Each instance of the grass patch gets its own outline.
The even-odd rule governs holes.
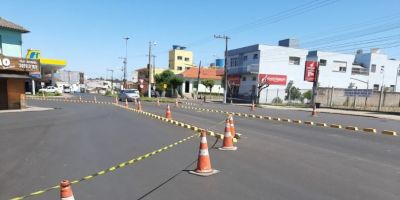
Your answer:
[[[54,93],[40,92],[38,92],[34,95],[37,96],[44,96],[42,95],[47,96],[64,96],[60,93],[56,93],[58,92]]]
[[[176,99],[177,98],[159,98],[160,102],[167,103],[175,103]],[[157,98],[141,97],[140,99],[143,101],[152,102],[156,102],[157,100]]]

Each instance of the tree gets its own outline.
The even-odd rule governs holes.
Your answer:
[[[258,93],[257,91],[256,102],[258,105],[260,96],[262,90],[264,90],[264,89],[269,87],[269,84],[266,78],[262,79],[260,79],[257,85]]]
[[[170,70],[166,70],[161,73],[162,74],[157,74],[154,76],[156,84],[156,90],[161,93],[162,96],[164,96],[166,89],[168,88],[170,89],[171,89],[170,80],[176,75]],[[167,88],[165,88],[164,89],[164,84],[168,85],[167,86]]]
[[[292,100],[300,99],[301,97],[301,93],[299,89],[293,86],[293,81],[289,81],[289,82],[285,90],[286,93],[285,100],[289,100],[289,102]]]
[[[169,86],[170,84],[173,90],[173,93],[175,93],[177,88],[181,85],[182,85],[183,81],[184,81],[183,78],[175,76],[169,80]]]
[[[208,79],[206,80],[202,80],[201,82],[205,87],[209,89],[210,93],[210,100],[211,98],[212,89],[215,83],[214,80],[210,80]]]
[[[310,100],[312,96],[312,92],[313,91],[310,90],[306,91],[304,94],[303,92],[303,96],[302,94],[303,98],[305,98],[309,100]]]

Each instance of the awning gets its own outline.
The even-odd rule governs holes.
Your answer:
[[[23,79],[31,79],[32,77],[26,75],[16,74],[1,74],[0,72],[0,78],[8,78]]]

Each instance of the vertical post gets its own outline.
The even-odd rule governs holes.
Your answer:
[[[224,96],[223,103],[225,104],[227,103],[226,99],[227,101],[227,65],[228,49],[228,40],[230,39],[229,37],[224,35],[223,36],[217,35],[219,36],[215,35],[214,34],[214,38],[220,39],[224,39],[225,41],[225,55],[224,72]]]
[[[382,103],[382,99],[383,95],[384,85],[383,86],[382,84],[379,98],[378,107],[378,111],[381,111]]]
[[[329,105],[332,109],[333,103],[333,99],[334,87],[332,86],[330,97],[330,105]]]
[[[149,44],[149,48],[148,61],[148,97],[151,98],[151,51],[152,43],[150,40]]]
[[[356,86],[356,91],[354,97],[353,104],[353,108],[355,111],[356,107],[356,103],[357,93],[357,89],[358,89]]]
[[[316,67],[315,79],[313,83],[312,94],[312,104],[313,108],[316,108],[316,101],[317,89],[318,85],[319,73],[319,66]]]
[[[35,87],[35,81],[36,80],[32,79],[32,95],[34,95],[36,94],[35,91],[36,93],[35,89],[36,85]]]
[[[227,80],[228,82],[227,77],[227,65],[228,49],[228,41],[229,37],[225,37],[225,53],[224,70],[224,96],[223,103],[226,104],[227,96]]]

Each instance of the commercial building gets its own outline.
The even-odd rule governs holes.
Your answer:
[[[55,86],[57,81],[58,78],[59,80],[60,75],[59,73],[61,69],[65,68],[67,64],[67,60],[54,59],[46,58],[42,58],[40,50],[30,49],[28,49],[27,53],[26,58],[38,60],[41,64],[41,73],[37,75],[34,76],[39,79],[35,82],[32,82],[32,87],[30,84],[29,87],[34,88],[36,89],[34,91],[32,88],[32,93],[35,93],[39,88],[50,85]],[[37,83],[40,82],[40,84]]]
[[[186,47],[184,47],[177,45],[173,45],[173,49],[169,51],[169,69],[173,71],[174,73],[178,74],[186,70],[191,68],[193,65],[193,53],[190,51],[186,50]]]
[[[40,63],[36,60],[22,58],[22,34],[30,32],[23,27],[1,18],[0,19],[0,109],[19,109],[24,107],[25,81],[31,79],[30,73],[40,73]]]
[[[304,81],[305,60],[314,60],[319,61],[319,66],[320,72],[318,84],[320,87],[357,88],[361,89],[366,88],[380,90],[383,85],[390,90],[400,92],[400,80],[398,80],[400,75],[400,61],[388,58],[388,56],[380,53],[379,49],[373,49],[367,53],[360,51],[355,54],[345,54],[333,52],[311,51],[299,48],[299,41],[292,39],[279,41],[279,45],[263,45],[259,44],[236,49],[228,51],[228,83],[234,87],[232,96],[243,99],[250,100],[256,95],[257,89],[257,83],[262,80],[268,80],[270,86],[262,91],[260,95],[260,103],[272,102],[271,96],[279,96],[279,98],[284,99],[285,93],[277,94],[271,94],[272,91],[284,90],[288,82],[292,81],[295,87],[303,89],[312,89],[312,83]]]

